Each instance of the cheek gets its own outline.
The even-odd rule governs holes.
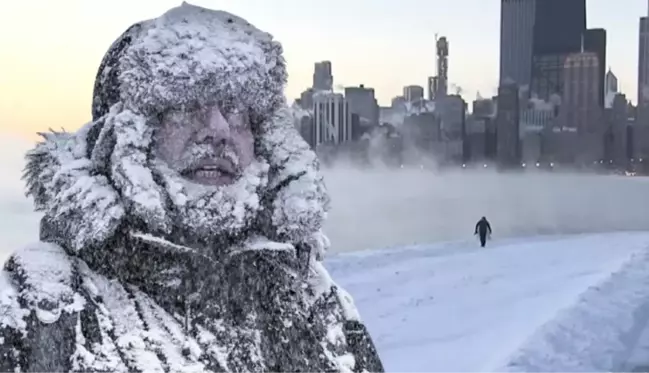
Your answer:
[[[186,131],[166,129],[161,129],[156,136],[156,148],[157,154],[163,161],[172,164],[180,158],[186,146],[188,139]]]
[[[246,166],[250,164],[254,158],[254,138],[251,132],[247,131],[248,132],[237,133],[234,137],[237,147],[240,159],[242,166]]]

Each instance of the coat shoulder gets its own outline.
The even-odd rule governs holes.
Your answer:
[[[85,302],[83,297],[78,292],[78,276],[76,268],[76,260],[68,255],[62,247],[52,243],[39,241],[35,243],[27,245],[13,253],[5,263],[3,270],[7,280],[11,283],[17,295],[18,302],[26,309],[35,312],[39,321],[49,324],[58,320],[62,313],[74,313],[82,310]]]
[[[77,270],[78,260],[68,255],[63,248],[55,244],[41,241],[27,245],[15,251],[5,262],[0,275],[0,371],[67,371],[71,369],[71,359],[76,349],[76,331],[80,313],[86,308],[86,301],[80,288],[80,277]]]

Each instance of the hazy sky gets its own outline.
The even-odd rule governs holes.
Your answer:
[[[447,36],[450,42],[450,82],[462,87],[466,100],[473,100],[478,90],[485,96],[494,94],[498,77],[500,0],[201,0],[193,0],[194,4],[233,12],[274,35],[284,46],[290,75],[287,93],[290,100],[311,84],[313,62],[326,59],[332,60],[335,85],[364,85],[376,88],[380,104],[386,104],[408,84],[425,85],[426,77],[434,74],[434,33]],[[182,2],[176,0],[20,0],[3,2],[0,11],[0,135],[17,134],[28,136],[35,131],[50,128],[76,129],[89,119],[91,96],[96,69],[107,48],[128,26],[140,20],[155,17]],[[608,63],[620,79],[622,90],[635,100],[637,66],[638,18],[647,13],[647,0],[588,0],[588,27],[602,27],[608,29]]]

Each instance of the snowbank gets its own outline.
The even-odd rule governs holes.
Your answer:
[[[574,306],[559,313],[556,318],[541,327],[510,359],[506,366],[496,370],[501,371],[609,371],[630,370],[639,365],[649,363],[649,355],[644,355],[644,360],[639,356],[635,359],[629,360],[649,320],[649,253],[645,251],[632,256],[620,270],[601,283],[586,290]]]

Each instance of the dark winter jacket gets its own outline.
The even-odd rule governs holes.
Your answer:
[[[489,222],[483,217],[482,219],[477,222],[475,229],[475,234],[479,234],[479,235],[484,237],[485,236],[492,233],[491,227]]]
[[[111,46],[98,72],[93,103],[93,120],[75,133],[50,133],[28,154],[25,178],[37,210],[43,214],[39,241],[13,253],[0,274],[0,371],[144,371],[148,372],[213,371],[383,371],[381,361],[349,295],[332,281],[321,261],[329,243],[320,230],[328,208],[328,199],[315,156],[296,131],[282,95],[286,74],[281,45],[237,16],[183,4],[158,18],[134,25]],[[239,210],[244,234],[209,242],[190,235],[178,236],[159,178],[152,172],[150,155],[152,122],[165,108],[228,99],[243,101],[257,122],[255,150],[268,166],[260,168],[259,184],[248,200],[227,202]],[[247,220],[247,212],[255,209],[262,212]]]

